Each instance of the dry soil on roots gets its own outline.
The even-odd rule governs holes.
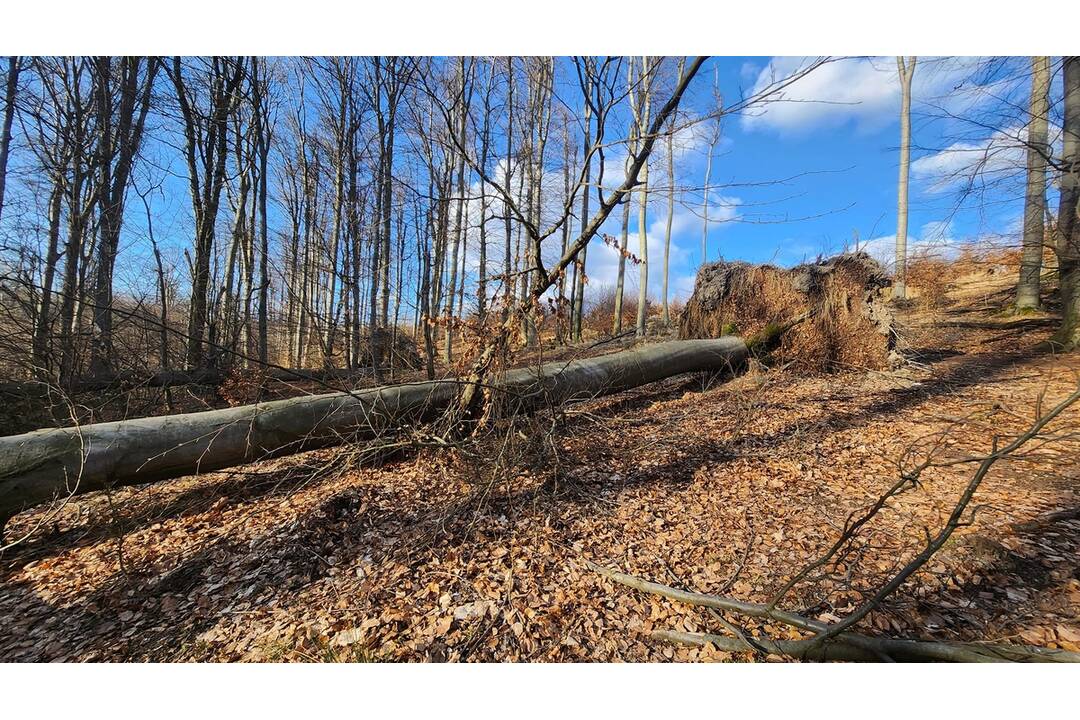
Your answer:
[[[132,489],[77,498],[0,560],[0,660],[591,660],[744,660],[749,656],[673,646],[650,639],[652,629],[723,632],[706,612],[616,586],[588,570],[587,559],[670,585],[761,602],[803,563],[830,545],[848,513],[869,503],[897,477],[896,459],[912,444],[973,413],[994,410],[992,431],[1020,431],[1042,391],[1050,402],[1075,387],[1080,357],[1030,354],[1048,329],[1000,323],[980,308],[952,307],[949,324],[906,317],[915,362],[895,373],[859,369],[813,378],[778,371],[752,373],[726,385],[707,387],[701,378],[685,378],[575,407],[562,423],[557,462],[487,483],[470,475],[471,462],[450,452],[423,452],[378,466],[350,470],[347,451],[326,451]],[[977,496],[978,518],[861,628],[867,633],[954,640],[1005,640],[1080,650],[1080,448],[1074,440],[999,463]],[[921,543],[924,527],[939,522],[972,469],[961,466],[927,472],[920,490],[905,495],[880,517],[852,560],[825,583],[798,589],[789,606],[826,620],[841,616]],[[947,451],[958,455],[988,450],[991,430],[979,417],[953,431]],[[7,533],[16,538],[48,518],[45,508],[14,518]],[[1080,430],[1080,410],[1062,419]]]

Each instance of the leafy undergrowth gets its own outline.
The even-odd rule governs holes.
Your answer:
[[[671,585],[759,602],[834,540],[848,513],[869,503],[897,477],[896,460],[909,446],[966,416],[972,419],[950,432],[947,448],[958,455],[988,450],[992,433],[1024,430],[1041,391],[1049,405],[1075,387],[1080,357],[1032,354],[1031,348],[1049,332],[1044,323],[999,322],[983,306],[950,308],[935,319],[910,317],[913,364],[892,374],[854,369],[828,376],[803,378],[780,370],[756,372],[715,388],[685,378],[572,408],[555,443],[560,452],[539,469],[497,479],[469,476],[473,465],[452,451],[422,453],[376,467],[348,468],[346,451],[324,451],[224,472],[80,498],[66,506],[58,519],[0,558],[0,660],[382,661],[387,660],[744,660],[750,656],[668,645],[649,639],[651,629],[723,632],[705,611],[629,591],[587,570],[587,559]],[[939,639],[1005,640],[1080,651],[1080,445],[1075,438],[998,463],[977,497],[977,519],[862,626],[867,633]],[[825,583],[800,587],[789,605],[826,620],[841,616],[920,546],[924,527],[939,524],[972,469],[962,465],[926,472],[923,486],[890,504],[856,554]],[[40,521],[42,510],[13,519],[8,537],[17,537]],[[1061,419],[1080,430],[1080,411]]]

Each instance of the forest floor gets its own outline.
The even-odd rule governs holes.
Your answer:
[[[848,513],[869,504],[898,477],[897,460],[913,445],[948,430],[947,450],[957,456],[989,450],[993,433],[1019,433],[1029,424],[1041,393],[1046,408],[1077,386],[1080,358],[1032,352],[1053,324],[1043,318],[1001,319],[1009,280],[986,277],[959,284],[939,311],[908,311],[902,319],[913,362],[896,372],[852,370],[809,378],[778,368],[713,386],[685,377],[569,408],[546,463],[497,478],[470,477],[477,465],[459,451],[425,451],[371,467],[354,467],[350,450],[331,450],[72,500],[55,522],[0,556],[0,660],[276,661],[280,660],[627,661],[751,659],[709,648],[682,648],[650,639],[650,630],[721,631],[707,612],[622,588],[588,570],[588,560],[667,584],[759,602],[834,540]],[[1080,436],[997,463],[976,498],[977,518],[863,624],[864,632],[917,638],[1011,641],[1080,651]],[[922,485],[883,512],[843,578],[799,589],[787,606],[829,620],[850,611],[867,590],[922,546],[924,527],[937,527],[974,468],[963,464],[926,472]],[[40,510],[22,514],[8,525],[9,539],[27,532],[44,517]],[[1080,409],[1073,408],[1058,426],[1080,429]]]

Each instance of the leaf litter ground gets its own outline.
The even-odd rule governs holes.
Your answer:
[[[1002,323],[986,313],[979,298],[963,298],[946,315],[906,317],[915,362],[896,372],[851,371],[806,378],[775,368],[710,388],[699,378],[683,378],[572,408],[557,441],[557,464],[501,478],[488,489],[453,452],[424,452],[373,467],[343,470],[346,451],[322,451],[223,472],[77,498],[47,527],[0,558],[0,661],[394,661],[662,661],[747,660],[748,655],[673,646],[649,638],[652,629],[723,632],[706,612],[618,587],[585,567],[590,560],[670,585],[759,602],[834,540],[849,512],[864,507],[897,477],[897,460],[908,447],[964,417],[996,409],[991,427],[977,418],[951,431],[946,451],[959,456],[988,450],[992,432],[1020,432],[1043,391],[1048,405],[1075,387],[1080,357],[1030,353],[1048,331],[1041,321]],[[1069,438],[998,464],[976,498],[978,514],[935,559],[861,626],[864,632],[931,639],[1012,641],[1080,651],[1080,442]],[[868,590],[919,548],[926,527],[940,523],[972,469],[961,465],[927,472],[922,487],[889,505],[853,556],[825,581],[798,588],[789,606],[830,621],[852,609]],[[14,519],[8,535],[18,536],[41,521],[40,509]],[[1061,422],[1080,434],[1080,412],[1073,410]],[[759,629],[783,638],[783,629],[762,625]]]

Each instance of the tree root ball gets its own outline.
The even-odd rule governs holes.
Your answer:
[[[779,325],[809,311],[813,312],[812,318],[787,332],[772,356],[780,363],[792,363],[801,370],[831,371],[855,368],[886,369],[898,360],[895,319],[888,303],[888,290],[892,280],[879,263],[864,253],[846,253],[827,259],[787,269],[774,266],[722,261],[703,265],[697,275],[694,291],[681,315],[679,333],[680,339],[713,338],[728,335],[752,336],[770,326]]]

